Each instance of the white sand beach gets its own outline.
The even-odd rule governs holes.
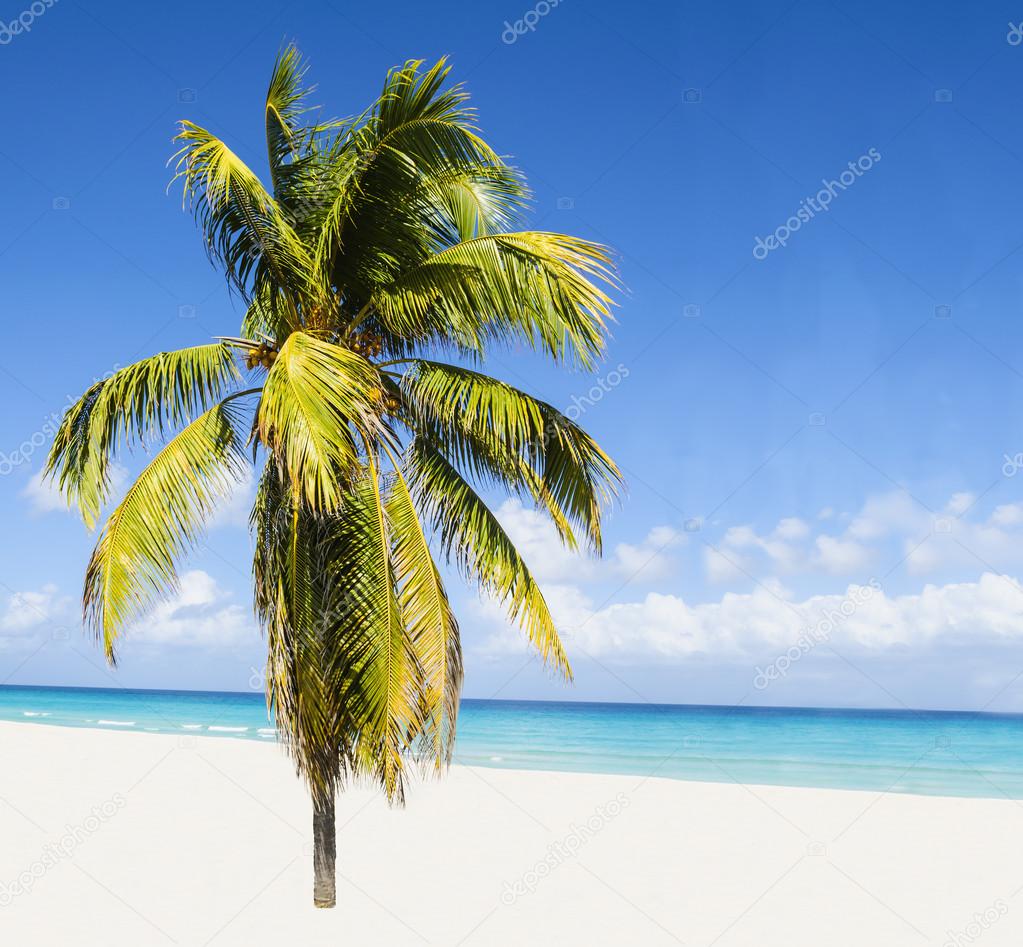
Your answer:
[[[310,816],[304,791],[276,746],[231,740],[0,724],[0,943],[15,945],[198,945],[327,944],[439,945],[604,944],[813,947],[852,945],[1019,945],[1023,936],[1023,804],[1008,800],[968,800],[860,792],[691,783],[657,778],[506,771],[455,766],[446,780],[413,787],[406,810],[391,810],[369,789],[350,790],[338,804],[338,908],[319,912],[311,906]]]

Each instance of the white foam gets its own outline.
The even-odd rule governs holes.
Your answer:
[[[188,725],[183,725],[183,729],[190,730],[198,730],[203,728],[203,725],[199,724],[186,724]]]
[[[491,756],[489,761],[499,762],[503,760],[503,757],[499,756]]]
[[[128,727],[135,726],[135,721],[104,720],[103,719],[96,721],[99,725]]]
[[[31,717],[46,717],[50,716],[50,712],[41,712],[25,711],[22,716]]]
[[[276,730],[273,728],[259,728],[258,733],[262,735],[276,735]]]
[[[238,727],[216,726],[210,726],[206,728],[210,731],[225,732],[244,732],[248,731],[249,727]]]

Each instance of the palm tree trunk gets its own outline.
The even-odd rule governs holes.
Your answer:
[[[318,908],[333,908],[336,903],[336,880],[335,876],[336,846],[335,800],[333,795],[326,799],[313,794],[313,811],[314,905]]]

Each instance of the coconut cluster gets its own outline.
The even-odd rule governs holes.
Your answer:
[[[249,370],[254,369],[258,364],[268,370],[273,366],[278,354],[278,350],[272,346],[266,343],[262,343],[257,347],[249,348],[246,359],[246,365]]]
[[[377,357],[383,352],[382,340],[377,336],[367,333],[353,336],[349,342],[348,345],[351,350],[365,358]]]
[[[393,414],[400,408],[401,404],[400,400],[390,394],[383,391],[382,389],[377,388],[372,391],[371,396],[373,400],[383,412]]]

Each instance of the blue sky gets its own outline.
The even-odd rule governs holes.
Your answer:
[[[9,92],[0,147],[0,263],[7,335],[0,356],[0,510],[9,537],[0,566],[0,681],[243,689],[258,681],[262,647],[250,615],[243,495],[188,564],[181,594],[133,636],[113,677],[77,621],[76,603],[91,536],[34,484],[55,416],[96,377],[150,353],[235,331],[240,315],[168,181],[174,121],[186,117],[215,131],[261,172],[262,99],[273,56],[285,38],[298,41],[329,113],[352,114],[373,99],[390,64],[449,53],[456,77],[468,83],[488,138],[526,172],[536,196],[530,225],[604,240],[616,249],[625,286],[607,362],[594,377],[554,372],[523,353],[498,356],[492,371],[579,416],[624,467],[630,491],[609,522],[605,562],[567,562],[528,511],[506,504],[501,516],[532,557],[565,632],[578,677],[573,689],[550,680],[474,593],[459,593],[471,696],[1023,709],[1023,479],[1010,461],[1023,451],[1021,285],[1023,270],[1023,133],[1015,113],[1023,72],[1023,47],[1009,42],[1012,6],[993,2],[981,9],[866,3],[647,4],[627,9],[603,2],[354,5],[184,2],[168,6],[58,0],[0,38],[0,76]],[[753,247],[790,222],[792,233],[758,260]],[[827,210],[803,203],[834,180]],[[22,15],[19,1],[2,6],[5,24]],[[833,628],[807,633],[845,604]]]

